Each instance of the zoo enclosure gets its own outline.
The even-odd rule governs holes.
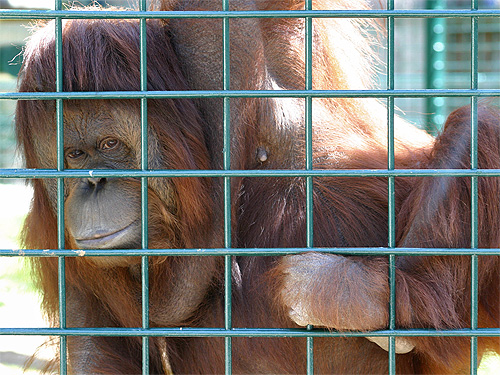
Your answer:
[[[55,178],[58,182],[58,199],[59,249],[51,253],[59,258],[60,327],[39,329],[1,328],[0,335],[43,335],[60,337],[61,374],[66,374],[66,337],[72,335],[143,336],[143,373],[149,373],[148,338],[154,336],[198,337],[203,336],[225,337],[226,350],[226,373],[231,373],[231,337],[307,337],[308,372],[313,373],[313,353],[314,337],[341,337],[367,336],[361,332],[340,333],[314,329],[233,329],[231,323],[231,256],[238,255],[244,256],[292,254],[313,249],[312,178],[323,176],[387,176],[389,191],[389,235],[386,248],[346,248],[314,249],[340,254],[386,255],[390,258],[391,301],[389,330],[370,332],[370,336],[389,337],[389,374],[395,374],[395,338],[401,336],[468,336],[471,341],[471,372],[475,374],[477,361],[477,336],[500,336],[500,328],[477,329],[477,255],[500,255],[499,249],[479,249],[477,234],[477,193],[472,200],[471,249],[404,249],[395,247],[395,222],[394,179],[399,176],[419,176],[438,175],[470,177],[476,193],[478,176],[500,176],[500,170],[477,170],[477,101],[483,97],[500,98],[500,77],[498,63],[500,59],[500,7],[476,0],[456,1],[456,10],[444,9],[444,1],[428,1],[429,9],[396,9],[395,0],[388,0],[387,8],[370,11],[312,11],[312,0],[307,0],[304,11],[286,12],[229,12],[229,0],[221,0],[223,12],[146,12],[146,1],[141,1],[141,11],[114,12],[70,11],[63,10],[62,1],[55,0],[55,11],[0,10],[0,20],[56,19],[57,51],[61,50],[61,20],[65,18],[140,18],[142,38],[141,48],[142,90],[137,92],[62,93],[62,62],[58,60],[57,92],[51,93],[0,93],[0,102],[32,99],[55,100],[57,104],[58,150],[58,165],[56,170],[32,170],[5,168],[0,170],[0,179]],[[143,327],[138,329],[116,328],[66,328],[65,295],[65,257],[79,254],[64,247],[63,178],[79,178],[88,176],[89,171],[65,170],[63,164],[62,101],[69,99],[107,98],[140,99],[142,103],[141,122],[143,135],[142,170],[105,170],[93,171],[95,177],[134,177],[142,179],[143,231],[143,248],[134,250],[93,250],[91,256],[142,256]],[[470,329],[441,331],[431,330],[395,330],[394,260],[397,255],[470,255],[472,267],[472,318]],[[224,28],[224,89],[219,91],[149,92],[145,88],[146,59],[145,38],[146,18],[220,18]],[[237,17],[300,17],[306,19],[306,71],[309,78],[303,91],[268,91],[256,92],[229,90],[229,34],[230,20]],[[187,177],[191,176],[223,177],[225,182],[225,247],[221,249],[205,249],[201,252],[197,249],[147,249],[147,177]],[[224,98],[224,170],[197,171],[147,170],[147,118],[146,105],[148,98],[194,98],[207,96]],[[306,170],[245,171],[231,170],[229,153],[230,97],[285,97],[304,98],[306,105]],[[157,255],[200,256],[225,256],[225,272],[226,316],[224,328],[150,328],[148,322],[148,257]],[[303,249],[236,249],[231,247],[230,186],[231,177],[241,176],[303,177],[307,180],[308,234],[308,247]],[[312,165],[312,102],[315,97],[375,97],[387,102],[388,142],[387,170],[313,170]],[[386,74],[382,79],[385,90],[312,91],[312,19],[316,17],[363,17],[383,20],[387,25]],[[426,112],[431,116],[428,129],[432,132],[442,125],[442,117],[455,102],[466,101],[472,106],[472,160],[470,170],[403,170],[394,168],[394,117],[400,102],[407,100],[424,103]],[[424,45],[430,46],[426,62],[426,80],[418,82],[414,71],[398,68],[399,28],[411,27],[412,23],[429,27]],[[0,256],[50,256],[42,249],[24,250],[0,249]]]

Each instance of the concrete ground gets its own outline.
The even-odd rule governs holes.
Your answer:
[[[1,257],[0,262],[0,327],[13,327],[20,328],[47,327],[40,312],[38,295],[34,290],[30,281],[28,271],[24,265],[23,259]],[[22,184],[0,184],[0,249],[12,249],[19,248],[17,239],[24,217],[28,210],[31,199],[31,189]],[[45,341],[45,337],[33,336],[0,336],[0,374],[5,375],[23,374],[23,365],[37,350]],[[43,366],[46,360],[53,355],[48,350],[40,350],[30,370],[25,374],[36,374]]]

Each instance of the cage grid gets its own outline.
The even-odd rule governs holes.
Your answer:
[[[24,10],[0,10],[0,19],[54,19],[56,23],[56,92],[34,93],[0,93],[0,100],[55,100],[57,117],[57,169],[32,170],[24,169],[0,169],[0,178],[14,179],[57,178],[58,198],[58,250],[33,249],[25,250],[0,249],[0,256],[58,257],[60,320],[58,328],[0,328],[0,335],[29,335],[58,336],[60,340],[60,374],[68,373],[66,341],[68,336],[137,336],[143,338],[143,374],[149,374],[149,338],[157,336],[194,337],[225,337],[225,374],[232,374],[231,341],[233,337],[307,337],[307,373],[312,374],[314,369],[313,346],[315,337],[365,337],[367,332],[340,332],[317,329],[310,326],[304,329],[251,328],[233,328],[231,312],[231,256],[262,256],[295,254],[310,250],[347,255],[385,255],[389,256],[390,304],[389,329],[369,333],[369,337],[389,337],[389,375],[396,372],[395,339],[399,337],[426,336],[455,336],[470,337],[471,353],[471,375],[477,372],[477,338],[484,336],[500,337],[500,327],[477,328],[477,311],[478,255],[500,255],[500,249],[478,249],[477,216],[477,181],[479,177],[500,176],[500,169],[477,169],[477,120],[478,99],[482,97],[500,97],[500,89],[478,89],[478,31],[480,18],[500,18],[500,9],[486,10],[478,9],[478,0],[470,0],[470,10],[395,10],[394,0],[388,0],[386,9],[357,11],[343,10],[316,11],[312,7],[312,0],[305,0],[305,9],[301,11],[229,11],[229,0],[222,0],[222,11],[188,12],[155,12],[147,10],[146,0],[141,0],[139,11],[115,11],[63,10],[62,0],[55,0],[55,9],[46,11]],[[81,256],[77,251],[64,249],[64,179],[89,177],[133,177],[141,179],[142,220],[142,249],[92,250],[86,252],[86,256],[140,256],[142,273],[142,328],[66,328],[65,257]],[[131,18],[140,20],[141,40],[140,54],[141,68],[141,90],[137,92],[62,92],[62,20],[73,18]],[[395,328],[395,258],[399,255],[468,255],[471,262],[471,328],[447,330],[416,329],[404,330]],[[223,27],[223,89],[218,91],[185,91],[153,92],[147,90],[146,49],[146,21],[153,18],[215,18],[221,20]],[[305,90],[289,91],[247,91],[230,89],[229,48],[229,34],[230,20],[239,17],[305,18],[306,74]],[[150,328],[148,305],[148,257],[161,255],[190,256],[225,256],[225,319],[223,328]],[[471,167],[467,170],[442,169],[430,170],[394,169],[394,134],[395,98],[431,98],[436,97],[469,98],[472,110]],[[471,218],[471,247],[460,249],[432,249],[396,248],[394,179],[399,176],[441,176],[470,177],[472,183]],[[66,170],[64,166],[63,143],[63,101],[67,99],[141,99],[141,170]],[[147,179],[153,177],[196,177],[221,177],[224,181],[224,249],[148,249]],[[223,98],[223,131],[224,143],[223,170],[149,170],[147,158],[147,100],[153,98],[198,98],[215,97]],[[306,165],[304,170],[233,170],[230,164],[230,99],[244,97],[305,98],[306,150]],[[388,144],[387,169],[373,170],[314,170],[312,164],[312,103],[314,98],[336,98],[349,97],[378,98],[387,102]],[[329,91],[312,89],[312,20],[317,17],[370,18],[385,19],[387,24],[387,87],[380,90],[349,90]],[[307,248],[245,249],[231,248],[231,177],[254,177],[301,177],[306,179],[307,235]],[[312,187],[313,178],[322,176],[384,177],[388,179],[389,218],[387,248],[314,248],[313,240]],[[395,22],[396,18],[433,18],[470,19],[471,45],[470,89],[394,89]]]

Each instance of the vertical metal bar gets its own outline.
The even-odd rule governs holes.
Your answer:
[[[388,61],[387,72],[388,77],[387,84],[387,90],[394,90],[394,70],[395,29],[394,17],[389,16],[387,20],[388,35],[387,36],[387,63]],[[395,224],[395,178],[392,176],[388,178],[388,246],[394,249],[396,245]],[[387,101],[388,125],[388,169],[392,171],[395,167],[394,148],[394,97],[390,96]],[[390,292],[389,315],[389,330],[395,330],[395,306],[396,302],[395,287],[396,278],[395,273],[395,255],[389,255],[389,280]],[[395,336],[389,337],[389,374],[395,375],[396,371],[395,340]],[[388,0],[387,5],[387,10],[394,10],[394,0]]]
[[[141,258],[142,318],[142,329],[149,329],[149,256],[142,256]],[[147,26],[146,19],[141,18],[140,23],[140,85],[141,91],[147,91]],[[148,169],[148,135],[147,102],[147,98],[141,98],[141,169],[144,171]],[[142,221],[141,225],[142,239],[142,249],[148,249],[148,182],[147,177],[141,177],[141,213]],[[149,369],[150,365],[149,351],[150,341],[148,336],[142,336],[142,371],[144,375],[148,375],[150,373]],[[144,13],[147,9],[147,0],[141,0],[140,9]]]
[[[305,17],[305,90],[313,90],[313,63],[312,59],[313,37],[313,25],[311,17]],[[305,105],[305,124],[306,170],[313,170],[312,143],[312,97],[307,95]],[[309,175],[306,179],[306,248],[313,248],[313,179]],[[307,337],[307,374],[312,375],[314,372],[314,342],[312,337]],[[312,10],[312,0],[305,0],[305,10]],[[306,330],[311,330],[313,325],[308,325]]]
[[[471,17],[471,89],[478,89],[478,44],[479,42],[478,17]],[[471,256],[471,329],[475,330],[478,326],[478,258],[475,254]],[[471,169],[478,169],[478,164],[478,97],[471,97]],[[478,177],[471,177],[471,249],[478,249]],[[478,361],[477,352],[477,336],[473,336],[471,339],[470,373],[473,375],[477,374]],[[471,10],[478,10],[478,0],[471,0]]]
[[[224,96],[223,103],[223,137],[224,149],[223,162],[225,170],[231,170],[231,165],[230,151],[231,143],[230,114],[230,99]],[[232,256],[225,256],[225,329],[228,330],[232,329]],[[229,18],[225,17],[223,20],[223,90],[230,90],[230,47]],[[231,181],[229,177],[224,177],[224,235],[225,247],[229,249],[232,245],[231,238]],[[232,374],[232,341],[231,337],[225,337],[225,371],[226,375]],[[229,0],[223,0],[223,11],[229,11]]]
[[[63,73],[62,38],[62,19],[59,17],[55,17],[55,39],[56,43],[55,47],[56,65],[56,92],[63,92]],[[59,306],[59,322],[60,328],[65,329],[67,325],[66,320],[66,293],[65,270],[65,257],[58,257],[58,284]],[[58,249],[65,249],[65,240],[64,197],[64,178],[57,178],[57,217]],[[64,124],[63,115],[63,103],[62,99],[56,99],[57,157],[57,171],[64,171],[64,133],[63,128]],[[60,336],[60,374],[65,375],[67,372],[67,336]],[[62,0],[55,0],[55,10],[62,10]]]
[[[426,87],[429,89],[443,89],[445,85],[445,66],[446,60],[445,56],[446,36],[446,20],[443,18],[429,18],[426,20],[427,48],[426,53],[427,57],[426,66],[427,73],[426,78]],[[445,103],[443,98],[430,97],[426,99],[426,109],[428,120],[426,123],[426,130],[435,136],[442,128],[445,120]],[[445,0],[427,0],[427,9],[445,9]]]

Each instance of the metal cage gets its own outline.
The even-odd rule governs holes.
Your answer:
[[[272,327],[257,329],[232,329],[231,304],[231,256],[262,256],[299,253],[313,248],[312,182],[314,177],[329,176],[387,177],[389,192],[389,235],[386,248],[343,248],[315,249],[339,254],[386,255],[390,260],[390,324],[387,330],[370,332],[370,336],[389,337],[389,374],[395,374],[395,338],[403,336],[470,336],[471,348],[471,373],[477,373],[477,338],[483,336],[500,336],[500,327],[478,328],[477,306],[478,255],[500,255],[499,249],[478,249],[477,218],[477,181],[479,176],[500,176],[500,170],[481,170],[477,168],[477,118],[478,100],[483,97],[500,97],[500,88],[479,88],[479,30],[482,20],[489,19],[496,23],[500,22],[500,9],[480,9],[478,0],[470,0],[468,9],[452,9],[400,10],[395,8],[395,0],[388,0],[386,9],[355,11],[338,10],[324,11],[312,10],[312,0],[305,0],[305,10],[268,12],[254,11],[229,12],[229,0],[222,0],[223,10],[211,12],[148,12],[146,1],[142,0],[138,11],[89,11],[63,10],[62,0],[55,0],[55,10],[0,10],[0,19],[54,19],[56,23],[57,92],[26,93],[0,92],[0,100],[56,100],[58,169],[42,170],[0,169],[0,179],[56,179],[58,190],[58,227],[59,249],[48,251],[41,249],[24,250],[0,249],[0,257],[57,257],[59,262],[60,328],[0,328],[0,335],[36,335],[60,337],[60,373],[67,374],[66,338],[73,335],[88,336],[138,336],[143,338],[143,374],[149,374],[149,338],[154,336],[199,337],[224,337],[226,350],[226,374],[231,374],[231,341],[233,337],[307,337],[308,375],[313,373],[313,346],[315,337],[358,337],[368,335],[362,332],[336,332],[309,327],[305,329],[277,329]],[[64,249],[64,178],[89,177],[133,177],[142,179],[142,249],[126,250],[88,250],[85,256],[142,256],[142,270],[143,326],[139,328],[67,328],[65,301],[65,258],[81,255],[75,251]],[[141,34],[141,90],[136,92],[62,92],[62,20],[66,18],[131,18],[140,20]],[[472,265],[472,318],[469,329],[451,330],[437,330],[419,329],[405,330],[395,329],[395,258],[399,255],[468,255]],[[224,63],[224,89],[218,91],[148,92],[146,86],[146,20],[154,18],[218,18],[223,23]],[[229,32],[230,20],[238,17],[257,17],[304,18],[306,23],[306,88],[300,91],[247,91],[229,90]],[[395,208],[394,179],[399,176],[442,176],[469,177],[476,193],[472,200],[472,228],[471,249],[418,249],[396,248],[395,235]],[[67,99],[86,99],[90,98],[141,99],[142,149],[142,170],[65,170],[63,160],[63,101]],[[148,249],[147,237],[147,177],[189,177],[193,176],[222,177],[224,181],[225,248],[216,249]],[[225,256],[225,328],[150,328],[148,321],[148,257],[157,255],[196,256]],[[147,163],[147,100],[153,98],[194,98],[213,97],[224,98],[224,170],[149,170]],[[467,98],[472,108],[472,153],[470,170],[414,170],[394,169],[394,133],[395,99],[408,98],[430,99],[435,98]],[[230,98],[265,97],[304,98],[306,105],[306,168],[302,170],[231,170],[230,165],[229,143],[230,125]],[[307,247],[288,249],[236,249],[231,246],[231,211],[230,192],[231,178],[241,176],[303,177],[307,182]],[[387,103],[388,141],[387,169],[378,170],[314,170],[312,166],[312,99],[327,97],[379,98]],[[386,88],[375,90],[319,91],[312,89],[312,19],[318,17],[351,17],[374,18],[384,20],[387,26],[387,49]],[[459,52],[469,54],[471,64],[467,87],[458,88],[430,87],[425,89],[395,88],[396,20],[418,19],[468,22],[471,31],[470,50]]]

